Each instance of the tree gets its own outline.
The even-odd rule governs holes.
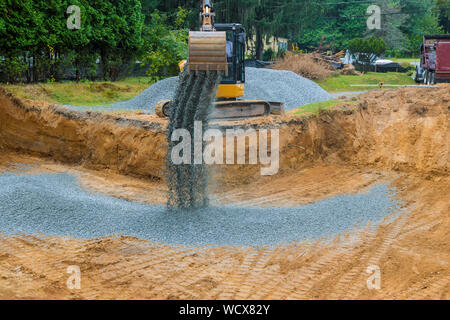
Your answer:
[[[367,72],[376,59],[383,54],[386,50],[386,45],[384,41],[380,38],[371,37],[367,40],[360,38],[356,38],[350,41],[348,48],[351,55],[363,69],[364,72]]]
[[[125,65],[141,50],[143,43],[142,36],[144,17],[141,11],[141,4],[139,0],[97,0],[92,3],[92,9],[89,13],[89,19],[95,27],[95,32],[92,33],[91,43],[94,50],[98,52],[101,58],[102,66],[102,74],[104,79],[116,80],[119,74],[121,66]]]
[[[248,39],[254,39],[255,48],[254,48],[256,59],[262,59],[264,48],[264,42],[271,37],[281,37],[287,29],[283,17],[287,7],[294,1],[268,0],[218,0],[216,4],[217,21],[229,23],[241,23],[246,30]]]
[[[387,0],[376,0],[374,4],[378,5],[381,9],[382,16],[381,21],[381,29],[377,29],[369,30],[365,33],[366,37],[372,37],[382,38],[386,44],[386,46],[395,49],[399,51],[404,50],[406,47],[407,40],[401,28],[408,18],[407,14],[402,12],[403,7],[400,2]]]
[[[434,0],[435,5],[433,9],[434,13],[439,17],[439,21],[440,25],[442,28],[444,33],[450,34],[450,0]]]
[[[37,14],[33,9],[33,0],[15,1],[13,0],[8,2],[4,1],[0,1],[0,32],[0,57],[5,57],[1,61],[0,67],[7,81],[14,81],[18,78],[21,78],[25,67],[31,61],[29,53],[36,47],[38,38],[37,27],[36,29]],[[31,75],[29,72],[26,77],[31,81]]]
[[[357,3],[353,0],[340,1],[338,5],[335,1],[321,0],[321,1],[309,3],[309,7],[302,9],[308,14],[305,18],[309,23],[295,39],[302,49],[312,49],[316,48],[321,44],[325,44],[335,51],[341,50],[346,48],[350,40],[355,37],[363,37],[366,28],[366,12],[368,5]]]
[[[144,45],[145,52],[143,58],[143,62],[150,67],[147,73],[153,81],[158,80],[168,75],[176,75],[178,72],[178,63],[182,60],[187,59],[188,51],[188,40],[189,30],[186,26],[186,18],[190,12],[181,8],[179,8],[175,25],[171,28],[167,23],[168,15],[160,13],[157,9],[151,16],[151,23],[145,30],[144,34],[145,46]]]
[[[437,34],[442,32],[442,28],[439,24],[439,16],[435,9],[436,4],[434,0],[423,0],[419,2],[411,0],[405,0],[403,3],[403,10],[409,14],[405,22],[401,27],[401,29],[407,40],[404,51],[401,55],[415,56],[419,56],[420,52],[420,47],[422,43],[424,34]]]

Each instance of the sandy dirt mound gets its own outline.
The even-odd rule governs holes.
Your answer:
[[[273,118],[262,121],[253,120],[239,123],[243,127],[280,127],[280,174],[286,174],[319,164],[348,165],[364,168],[370,167],[380,169],[415,173],[425,175],[449,175],[449,122],[450,91],[448,85],[436,89],[420,88],[407,88],[394,91],[382,91],[366,93],[358,97],[361,102],[354,104],[339,104],[334,110],[323,112],[317,117],[302,118],[289,115],[283,118]],[[222,188],[224,181],[231,185],[272,179],[269,177],[260,177],[259,172],[260,168],[253,168],[245,165],[237,166],[223,166],[217,170],[218,180]]]
[[[275,65],[271,66],[272,69],[281,70],[289,70],[294,72],[299,75],[312,80],[318,80],[323,79],[329,77],[333,75],[335,70],[330,63],[319,59],[320,55],[310,54],[295,54],[288,52],[282,60],[278,61]]]

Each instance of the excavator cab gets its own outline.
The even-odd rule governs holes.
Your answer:
[[[235,99],[244,96],[245,72],[245,54],[246,36],[244,28],[239,24],[215,24],[216,31],[221,32],[225,32],[226,36],[226,48],[228,69],[227,75],[224,76],[221,83],[218,88],[217,96],[218,100]]]
[[[216,98],[214,109],[210,114],[210,119],[238,119],[284,114],[284,104],[280,102],[274,102],[262,100],[240,100],[244,95],[244,87],[246,78],[245,71],[245,56],[246,36],[245,31],[241,24],[233,23],[215,23],[215,14],[211,0],[204,0],[202,10],[200,14],[201,24],[200,31],[190,31],[189,36],[189,56],[187,61],[183,61],[179,64],[181,72],[187,66],[189,72],[197,72],[201,71],[212,72],[219,72],[223,74],[222,80],[217,89]],[[155,105],[155,113],[161,117],[170,117],[171,100],[162,100]]]
[[[227,100],[239,98],[244,96],[245,70],[245,52],[246,38],[245,31],[241,24],[234,23],[230,24],[221,24],[215,23],[215,12],[211,0],[204,0],[202,10],[200,14],[201,26],[200,31],[191,31],[189,35],[189,57],[188,65],[189,71],[223,71],[224,77],[218,88],[217,95],[218,100]]]
[[[214,24],[214,31],[206,32],[190,32],[189,67],[190,71],[204,70],[209,71],[217,70],[222,71],[224,75],[217,91],[217,100],[225,100],[236,99],[244,96],[245,71],[246,34],[242,24]],[[188,61],[184,60],[179,65],[182,72]]]

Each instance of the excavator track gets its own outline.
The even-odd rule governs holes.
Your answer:
[[[209,117],[211,120],[236,120],[248,118],[263,117],[271,115],[280,115],[284,114],[284,103],[278,102],[270,102],[262,100],[226,100],[224,101],[216,101],[213,109]],[[171,100],[162,100],[156,104],[155,109],[156,115],[162,118],[169,118],[170,114]]]
[[[236,100],[232,101],[219,101],[215,102],[214,107],[210,115],[210,119],[221,120],[233,119],[248,118],[269,116],[271,111],[270,103],[266,101],[258,100]]]
[[[155,106],[155,112],[158,117],[163,118],[168,118],[170,115],[170,104],[171,100],[161,100],[163,101],[159,101]]]

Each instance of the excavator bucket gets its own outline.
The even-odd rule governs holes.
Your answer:
[[[189,59],[188,64],[189,72],[194,71],[223,71],[227,76],[228,72],[228,68],[226,48],[226,32],[189,32]]]

